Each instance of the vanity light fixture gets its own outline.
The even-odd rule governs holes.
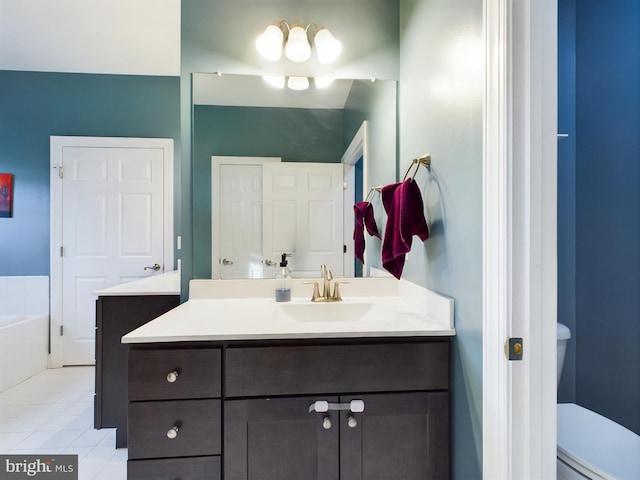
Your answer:
[[[342,50],[342,45],[329,30],[311,23],[305,27],[297,21],[291,27],[284,19],[278,23],[269,25],[256,41],[256,47],[262,56],[271,61],[276,61],[280,59],[284,48],[285,56],[290,60],[297,63],[304,62],[310,58],[312,46],[308,36],[311,36],[319,62],[325,64],[330,63],[338,57]]]

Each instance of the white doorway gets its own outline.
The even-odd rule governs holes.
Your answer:
[[[483,478],[494,480],[527,479],[554,479],[556,475],[556,348],[557,284],[556,265],[557,207],[557,4],[555,0],[517,2],[513,0],[484,0],[485,64],[486,79],[484,128],[483,219],[484,304],[482,453]],[[523,337],[523,360],[510,362],[505,356],[505,343],[509,337]]]
[[[86,137],[51,137],[51,367],[70,365],[89,365],[95,363],[95,291],[173,269],[173,139],[157,139]]]

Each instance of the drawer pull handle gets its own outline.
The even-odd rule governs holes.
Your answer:
[[[167,431],[167,434],[166,434],[169,439],[174,439],[177,437],[179,429],[178,426],[175,426],[173,427]]]
[[[323,421],[323,425],[322,423],[324,429],[327,430],[331,429],[332,423],[330,418],[328,417],[324,417]]]
[[[347,423],[350,428],[355,428],[357,425],[357,421],[353,416],[349,416],[348,419]]]
[[[177,370],[171,371],[173,372],[168,373],[166,378],[169,383],[175,383],[179,375],[179,373]]]
[[[317,401],[310,405],[309,412],[315,412],[322,413],[326,412],[330,410],[345,410],[350,411],[356,413],[362,413],[364,410],[364,400],[353,400],[348,403],[330,403],[326,401]]]

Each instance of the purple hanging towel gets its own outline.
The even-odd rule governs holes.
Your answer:
[[[382,190],[382,200],[387,216],[387,222],[382,245],[382,266],[400,280],[405,261],[405,256],[411,249],[413,235],[417,235],[422,241],[426,241],[430,235],[423,211],[424,207],[420,191],[414,180],[410,178],[404,181],[385,186]]]
[[[354,256],[364,264],[364,257],[365,243],[364,230],[365,228],[370,235],[381,239],[374,216],[373,207],[371,203],[367,201],[359,202],[354,205],[355,221],[355,225],[353,237],[354,241]]]

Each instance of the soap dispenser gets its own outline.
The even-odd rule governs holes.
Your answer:
[[[275,298],[276,302],[286,302],[291,300],[291,278],[286,257],[291,255],[283,253],[279,267],[275,275],[276,280]]]

